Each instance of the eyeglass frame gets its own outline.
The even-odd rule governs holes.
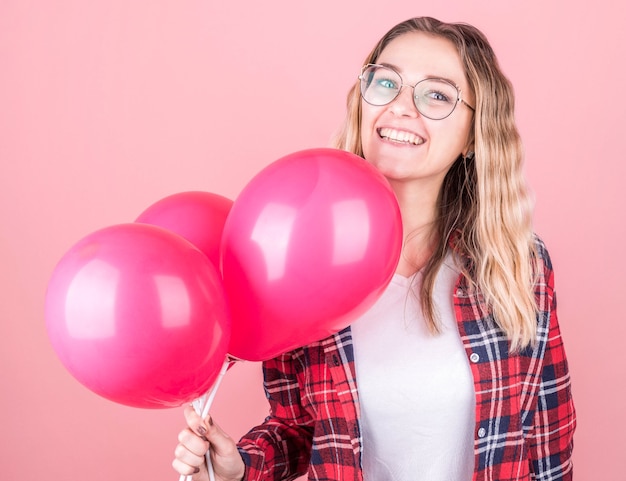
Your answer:
[[[435,77],[429,77],[419,81],[413,85],[404,83],[401,75],[393,68],[387,65],[375,64],[365,64],[361,69],[361,73],[358,77],[359,81],[359,90],[361,98],[370,105],[377,106],[381,106],[388,105],[397,99],[404,87],[411,87],[413,90],[413,103],[415,107],[421,115],[432,120],[442,120],[452,115],[458,103],[462,103],[475,113],[475,108],[468,104],[461,96],[461,89],[455,84],[447,79]],[[415,88],[421,83],[425,81],[432,81],[432,80],[444,82],[454,87],[457,92],[457,97],[454,105],[451,111],[446,116],[439,118],[433,118],[423,114],[417,105],[415,94]],[[400,79],[400,85],[396,94],[390,101],[383,104],[375,104],[368,101],[363,94],[363,83],[366,79],[363,78],[364,71],[371,67],[377,67],[387,69],[397,74]]]

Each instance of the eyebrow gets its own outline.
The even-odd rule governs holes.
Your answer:
[[[423,80],[428,79],[439,79],[444,80],[450,83],[458,88],[460,88],[459,84],[455,81],[449,78],[438,75],[426,75]],[[376,65],[380,65],[392,69],[400,74],[401,70],[398,66],[385,62],[376,62]]]

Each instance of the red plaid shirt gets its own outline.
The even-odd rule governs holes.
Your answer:
[[[557,318],[552,266],[544,244],[537,240],[539,255],[544,267],[535,289],[539,309],[537,345],[518,354],[510,354],[506,336],[495,324],[480,294],[460,276],[453,302],[460,335],[470,362],[476,395],[475,456],[474,481],[554,480],[572,480],[573,434],[576,423],[567,363]],[[264,363],[265,388],[272,412],[263,424],[253,429],[240,440],[239,448],[246,465],[246,480],[291,480],[308,472],[308,480],[340,481],[362,481],[361,461],[362,441],[359,425],[359,407],[351,332],[348,327],[333,336]]]

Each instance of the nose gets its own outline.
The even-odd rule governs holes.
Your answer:
[[[397,115],[402,116],[406,116],[417,117],[419,114],[414,101],[414,90],[412,86],[408,85],[402,85],[398,96],[391,102],[390,107],[391,111]]]

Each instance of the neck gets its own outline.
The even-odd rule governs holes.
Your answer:
[[[410,276],[425,266],[431,257],[438,239],[436,237],[436,217],[437,213],[436,204],[438,196],[438,190],[429,186],[411,187],[406,184],[391,181],[391,184],[399,204],[403,225],[403,244],[401,257],[395,273],[405,276]]]

